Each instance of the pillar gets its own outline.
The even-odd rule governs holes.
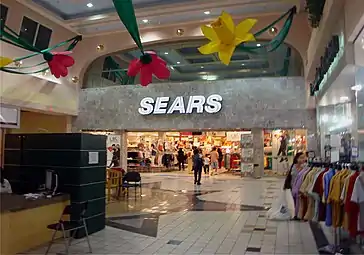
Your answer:
[[[126,172],[127,170],[127,152],[128,148],[127,135],[127,131],[120,131],[120,165]]]
[[[253,144],[254,154],[253,161],[254,165],[253,176],[255,178],[260,178],[265,175],[264,174],[264,134],[263,129],[259,128],[253,128],[252,130],[253,140]]]

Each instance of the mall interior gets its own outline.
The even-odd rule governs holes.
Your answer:
[[[0,254],[170,254],[364,254],[364,0],[124,0],[0,0],[0,156],[1,176],[0,193],[1,211]]]

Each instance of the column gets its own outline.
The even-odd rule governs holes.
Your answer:
[[[260,178],[265,175],[264,174],[264,134],[263,129],[259,128],[253,128],[252,131],[253,138],[253,142],[254,146],[253,145],[254,153],[254,158],[253,162],[255,166],[254,165],[253,177],[256,178]]]
[[[127,170],[127,152],[128,148],[127,135],[127,131],[121,131],[120,134],[120,165],[126,172]]]

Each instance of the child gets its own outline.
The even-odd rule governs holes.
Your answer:
[[[204,158],[204,173],[207,174],[209,173],[210,160],[208,156],[208,154],[206,154]]]

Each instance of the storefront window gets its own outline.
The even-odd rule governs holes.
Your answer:
[[[213,147],[220,148],[223,154],[223,158],[221,167],[231,170],[240,170],[241,145],[240,147],[241,134],[250,133],[250,131],[230,132],[218,131],[216,132],[128,132],[128,152],[128,168],[134,168],[149,167],[151,171],[157,170],[166,171],[170,171],[179,170],[179,157],[182,155],[178,153],[182,149],[184,157],[184,167],[192,172],[192,159],[193,151],[196,147],[201,150],[203,156],[208,157]]]
[[[264,130],[264,167],[266,175],[285,175],[289,169],[290,165],[292,164],[294,155],[298,152],[306,152],[307,148],[307,130],[302,129],[288,130],[284,130],[279,129],[275,130]]]
[[[321,136],[321,157],[323,161],[330,162],[339,161],[346,162],[350,162],[351,158],[353,125],[354,123],[352,113],[352,103],[344,103],[342,104],[323,106],[318,108],[318,122],[319,132]]]

